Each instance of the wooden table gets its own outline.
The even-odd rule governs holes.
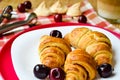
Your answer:
[[[16,9],[18,4],[23,2],[27,0],[0,0],[0,10],[4,8],[8,5],[12,5],[14,9]],[[28,0],[32,2],[32,7],[34,10],[37,6],[38,8],[38,5],[44,0]],[[89,0],[92,4],[94,7],[95,9],[96,5],[96,0]],[[120,29],[120,24],[112,24],[115,26]],[[75,1],[73,2],[77,1],[79,0],[73,0],[73,1],[71,0],[66,0],[66,1],[70,2],[71,2]],[[57,0],[48,0],[48,3],[52,2],[51,3]],[[62,1],[64,1],[65,2],[65,0]]]

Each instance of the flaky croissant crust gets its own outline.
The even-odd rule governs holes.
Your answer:
[[[47,66],[51,68],[60,67],[62,67],[64,65],[65,59],[67,55],[71,50],[71,48],[69,44],[63,39],[62,38],[58,38],[46,35],[45,35],[41,37],[39,46],[38,51],[39,49],[39,54],[41,63],[42,63]]]
[[[96,61],[98,64],[99,65],[104,63],[108,63],[112,65],[112,45],[110,39],[104,34],[100,32],[91,30],[91,29],[83,27],[79,28],[76,28],[74,29],[69,33],[65,35],[64,39],[68,41],[71,45],[72,46],[76,48],[80,48],[85,50],[87,52],[92,56],[93,56]]]
[[[68,41],[63,40],[65,39],[53,37],[46,35],[45,35],[41,37],[39,48],[39,52],[40,52],[45,48],[51,46],[59,47],[61,49],[67,54],[71,51],[71,47],[70,46],[67,42]]]
[[[83,50],[81,49],[75,49],[74,51],[70,52],[67,56],[64,67],[64,69],[66,73],[66,80],[93,80],[96,76],[96,64],[92,57],[87,53]],[[71,78],[73,79],[70,79]]]

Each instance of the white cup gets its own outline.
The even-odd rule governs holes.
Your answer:
[[[112,23],[120,23],[120,0],[97,0],[97,11],[100,16],[106,19]]]

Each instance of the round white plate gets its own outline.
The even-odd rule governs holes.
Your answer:
[[[63,27],[58,27],[48,28],[40,29],[27,32],[17,37],[14,41],[12,45],[11,52],[12,60],[15,71],[17,75],[20,80],[36,80],[38,79],[34,76],[33,71],[33,69],[35,65],[40,63],[40,61],[38,53],[38,49],[39,41],[41,36],[46,34],[49,35],[50,31],[53,30],[60,30],[62,32],[63,36],[67,33],[71,31],[73,29],[77,27],[84,27],[82,26],[61,26]],[[105,30],[99,28],[88,26],[83,26],[89,28],[96,31],[99,31],[105,34],[110,38],[112,44],[114,55],[113,53],[114,57],[113,55],[115,62],[115,64],[113,73],[114,75],[112,77],[103,79],[103,78],[98,79],[98,78],[95,80],[119,80],[120,76],[120,57],[119,59],[120,53],[120,40],[115,36],[111,33]]]

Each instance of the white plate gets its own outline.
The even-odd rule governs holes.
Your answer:
[[[35,65],[40,63],[40,61],[38,53],[38,49],[39,41],[41,36],[47,34],[49,35],[50,31],[53,30],[60,30],[62,32],[63,36],[67,33],[69,32],[76,27],[81,27],[79,26],[71,26],[67,27],[65,26],[61,26],[63,27],[59,27],[47,28],[35,30],[28,32],[25,33],[21,35],[15,39],[12,45],[11,52],[12,59],[14,68],[17,75],[20,80],[37,80],[37,79],[35,76],[34,78],[33,69]],[[120,56],[119,58],[120,54],[120,40],[112,34],[109,32],[105,30],[99,28],[87,26],[83,26],[89,28],[90,28],[90,29],[102,32],[107,35],[110,39],[112,43],[114,54],[113,53],[115,61],[114,73],[113,71],[114,74],[115,75],[109,78],[104,79],[102,78],[99,80],[119,80],[120,76]],[[100,79],[95,79],[98,80]]]

